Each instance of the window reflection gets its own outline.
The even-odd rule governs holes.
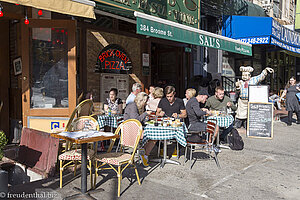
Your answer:
[[[30,54],[31,76],[30,86],[31,104],[30,103],[31,108],[59,108],[68,107],[68,52],[67,43],[68,45],[67,36],[67,30],[59,28],[31,28],[31,50]]]

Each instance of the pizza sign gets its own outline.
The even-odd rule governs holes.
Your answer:
[[[102,71],[106,72],[110,72],[122,70],[129,70],[131,62],[124,50],[123,50],[119,47],[115,45],[109,45],[101,51],[98,57],[98,65],[101,69]]]

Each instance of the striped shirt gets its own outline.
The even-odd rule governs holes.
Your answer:
[[[249,81],[248,82],[248,86],[251,85],[256,85],[263,80],[264,80],[267,74],[268,73],[264,70],[263,69],[262,73],[257,76],[251,77]],[[243,99],[248,99],[248,88],[249,87],[245,88],[246,81],[241,81],[240,88],[240,98]]]

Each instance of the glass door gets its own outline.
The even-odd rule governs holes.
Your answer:
[[[27,120],[28,116],[47,117],[68,117],[76,106],[76,77],[75,34],[75,22],[71,20],[37,20],[31,19],[29,25],[22,24],[22,61],[23,65],[22,78],[22,93],[23,115],[23,125],[27,127]]]

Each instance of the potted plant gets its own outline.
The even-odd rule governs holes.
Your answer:
[[[0,131],[0,161],[1,161],[4,155],[3,150],[8,141],[5,134],[1,129]]]

